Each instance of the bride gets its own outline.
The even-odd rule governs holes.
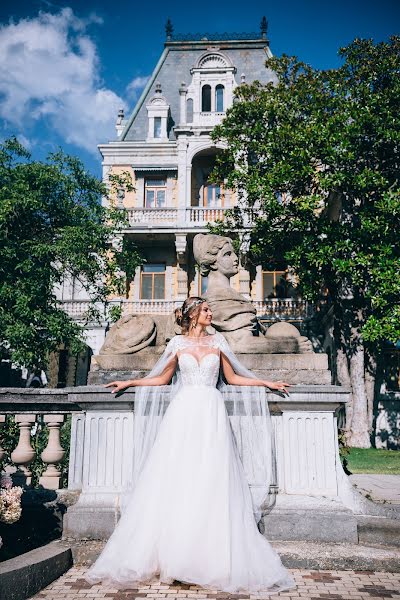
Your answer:
[[[199,585],[206,589],[230,592],[272,593],[295,587],[294,580],[282,564],[279,557],[257,527],[268,492],[271,475],[271,437],[270,420],[264,387],[287,393],[288,383],[262,381],[240,364],[221,334],[208,335],[206,328],[211,324],[212,313],[206,301],[197,297],[189,297],[176,317],[183,334],[172,339],[152,372],[146,378],[124,381],[115,381],[107,385],[116,394],[131,386],[138,387],[135,400],[133,489],[117,526],[96,562],[87,572],[86,579],[92,584],[102,581],[115,587],[136,588],[145,583],[156,582],[171,583],[175,580]],[[225,388],[233,416],[229,417],[220,389]],[[170,403],[165,412],[166,399]]]

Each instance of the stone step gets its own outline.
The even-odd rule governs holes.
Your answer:
[[[375,544],[396,547],[400,548],[400,520],[382,517],[366,516],[357,516],[357,525],[359,541],[360,544],[368,545]]]
[[[319,570],[354,570],[400,573],[400,552],[398,548],[342,543],[330,543],[303,541],[271,541],[272,545],[282,558],[282,562],[289,568]],[[105,542],[93,541],[68,542],[72,551],[74,565],[89,565],[93,563],[105,546]]]
[[[350,570],[400,573],[400,550],[396,547],[384,547],[377,545],[364,545],[340,543],[294,542],[277,541],[271,543],[280,556],[284,565],[289,568],[317,570]]]

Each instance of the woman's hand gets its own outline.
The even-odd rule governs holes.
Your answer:
[[[105,385],[104,387],[112,387],[116,388],[110,391],[114,394],[120,392],[129,387],[132,385],[131,381],[114,381]]]
[[[269,389],[280,391],[284,393],[284,394],[288,394],[289,393],[287,388],[292,386],[292,385],[282,381],[271,382],[267,381],[265,383],[266,387],[271,388]]]

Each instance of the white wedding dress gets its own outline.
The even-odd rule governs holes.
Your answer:
[[[85,578],[92,584],[101,581],[120,588],[133,588],[151,580],[170,584],[175,580],[199,585],[205,588],[233,593],[238,592],[275,592],[295,587],[294,581],[269,543],[258,530],[253,513],[252,499],[221,392],[216,387],[220,369],[220,349],[209,347],[199,353],[191,350],[178,352],[178,366],[182,380],[179,390],[170,403],[160,424],[157,435],[126,507],[116,528],[98,559],[88,572]]]

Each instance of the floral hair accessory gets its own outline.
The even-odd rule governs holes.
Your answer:
[[[205,302],[205,300],[201,299],[197,299],[193,301],[193,302],[186,306],[185,310],[181,313],[184,315],[188,313],[191,309]]]

